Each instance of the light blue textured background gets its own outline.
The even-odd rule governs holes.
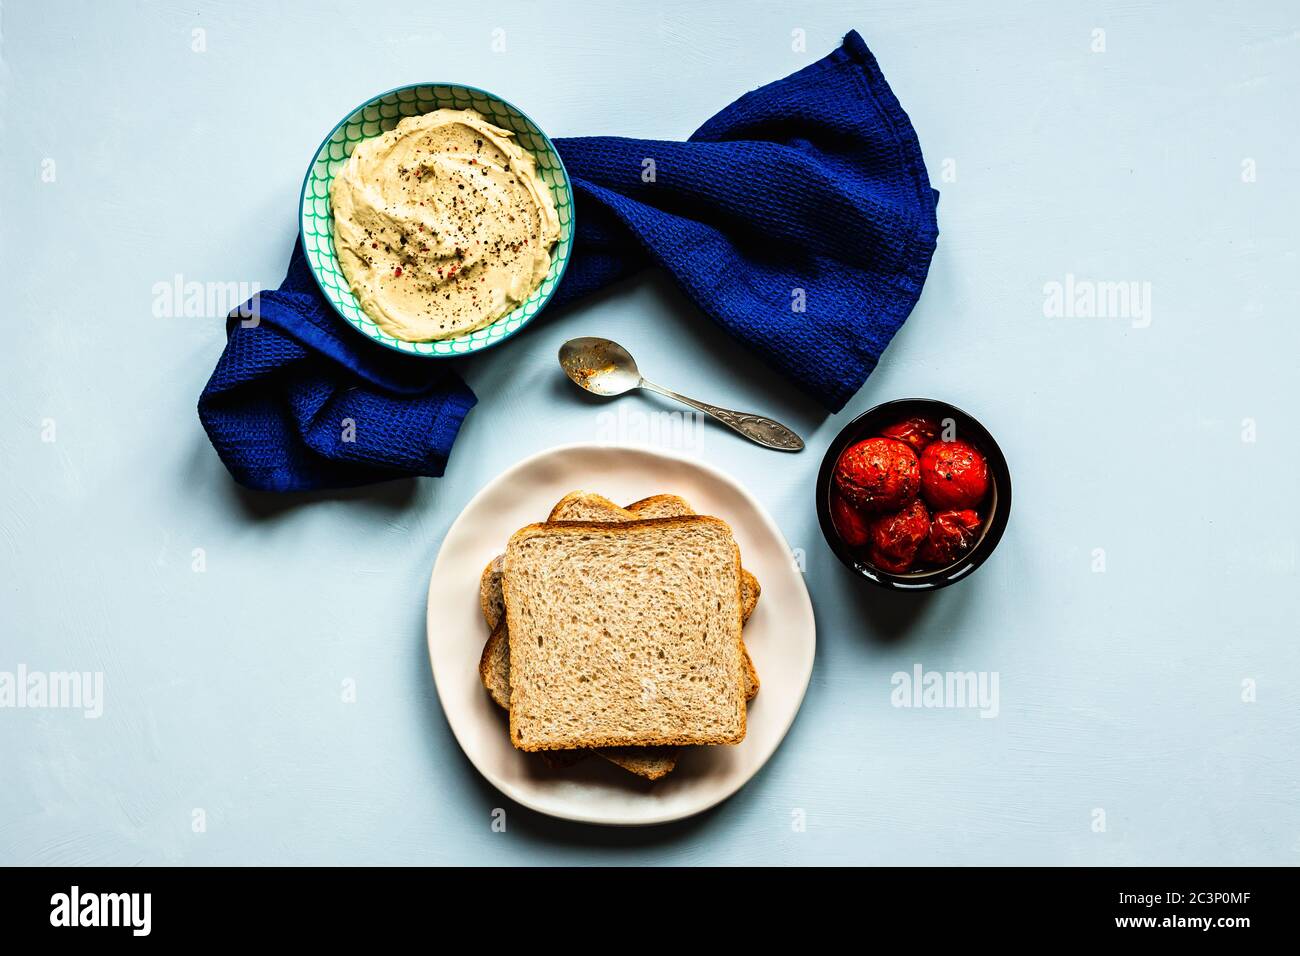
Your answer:
[[[1290,4],[824,3],[574,3],[428,4],[392,4],[130,3],[6,2],[0,14],[0,223],[4,343],[0,351],[0,668],[104,671],[106,710],[97,722],[68,711],[0,710],[0,862],[19,863],[1294,863],[1300,860],[1297,429],[1300,16]],[[663,280],[643,279],[549,320],[463,366],[482,403],[469,417],[445,477],[294,501],[238,492],[205,441],[193,405],[223,343],[222,317],[155,317],[153,285],[174,279],[277,284],[295,236],[298,185],[317,141],[346,110],[380,89],[431,78],[478,84],[519,103],[552,135],[604,133],[680,138],[732,98],[826,54],[849,27],[861,31],[916,125],[940,200],[941,240],[924,298],[869,382],[842,414],[826,418],[700,318]],[[745,480],[806,558],[820,630],[816,672],[795,728],[767,768],[723,807],[685,824],[633,832],[571,826],[511,808],[505,835],[488,827],[500,798],[463,759],[443,719],[428,672],[424,630],[425,584],[443,532],[477,488],[519,457],[558,443],[600,438],[599,406],[578,400],[554,367],[558,343],[591,332],[626,342],[649,374],[688,393],[785,418],[811,439],[802,457],[780,457],[709,428],[697,453]],[[824,547],[811,491],[823,448],[853,413],[908,394],[944,397],[978,415],[999,438],[1015,473],[1015,512],[1001,548],[973,580],[928,599],[896,599],[855,582]],[[1001,716],[891,708],[889,675],[914,666],[1000,673]],[[1151,283],[1152,321],[1044,317],[1044,285],[1065,278]],[[629,421],[663,406],[631,396]],[[191,832],[192,809],[207,811],[207,833]],[[357,703],[339,701],[343,680],[356,680]],[[205,549],[207,572],[191,571],[193,549]],[[794,29],[806,30],[807,53],[791,50]]]

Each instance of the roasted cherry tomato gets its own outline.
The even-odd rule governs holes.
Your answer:
[[[939,426],[933,419],[923,416],[913,416],[895,423],[881,430],[882,436],[898,440],[910,445],[919,456],[924,448],[934,441],[939,436]]]
[[[848,503],[838,492],[831,491],[831,512],[833,523],[842,540],[851,548],[863,548],[869,543],[870,518]]]
[[[911,446],[895,439],[874,437],[855,443],[840,456],[835,473],[835,485],[849,503],[864,511],[878,513],[898,510],[917,494],[919,483],[919,461]]]
[[[973,508],[983,500],[989,490],[989,473],[986,461],[979,451],[965,441],[935,441],[922,452],[920,467],[921,494],[934,510],[957,510]]]
[[[919,546],[928,536],[930,524],[928,509],[920,499],[914,499],[900,511],[877,518],[870,527],[871,544],[869,556],[872,563],[888,573],[902,574],[910,569],[916,557]]]
[[[935,513],[932,518],[927,539],[922,543],[918,551],[918,559],[936,567],[943,567],[953,563],[970,551],[977,539],[982,519],[976,511],[970,509],[942,511]]]

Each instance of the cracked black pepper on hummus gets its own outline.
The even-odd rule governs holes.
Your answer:
[[[550,251],[559,236],[559,220],[549,188],[537,175],[535,160],[515,143],[512,133],[491,124],[475,111],[442,109],[402,120],[393,130],[360,143],[331,186],[336,252],[346,278],[365,312],[386,332],[405,341],[443,340],[480,328],[515,309],[543,282],[550,265]]]

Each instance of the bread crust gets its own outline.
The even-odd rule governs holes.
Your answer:
[[[510,732],[512,743],[518,749],[529,752],[581,748],[613,748],[631,746],[670,746],[722,744],[733,745],[743,741],[747,728],[747,709],[743,704],[745,675],[742,633],[743,583],[740,564],[740,553],[728,524],[714,516],[690,515],[621,522],[585,522],[563,521],[529,524],[511,536],[506,549],[507,556],[521,543],[532,536],[577,533],[606,537],[646,534],[654,530],[709,525],[722,529],[732,540],[736,593],[734,625],[730,629],[736,645],[734,676],[737,687],[741,688],[737,727],[732,733],[648,733],[635,739],[598,733],[550,746],[521,739],[518,715],[514,704],[521,681],[518,667],[511,667],[510,680],[511,693]],[[509,647],[512,660],[519,658],[525,629],[518,613],[519,601],[511,599],[513,587],[511,570],[508,558],[504,565],[502,579]]]

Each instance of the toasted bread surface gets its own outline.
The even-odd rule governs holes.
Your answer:
[[[548,517],[548,522],[567,521],[582,521],[605,522],[634,520],[635,516],[629,511],[622,508],[607,498],[591,492],[575,491],[564,496],[554,507]]]
[[[494,702],[507,711],[510,705],[509,664],[509,644],[506,634],[504,622],[499,622],[490,635],[481,655],[479,666],[480,679]]]
[[[497,555],[486,566],[480,577],[480,604],[483,615],[490,629],[495,629],[504,616],[504,600],[501,588],[501,570],[503,555]]]
[[[524,750],[739,743],[745,732],[744,666],[741,639],[741,579],[737,547],[726,523],[703,515],[615,523],[557,522],[527,526],[514,535],[507,546],[503,577],[510,660],[510,725],[513,745]]]
[[[678,495],[668,494],[659,494],[642,499],[626,506],[626,510],[633,513],[638,519],[645,519],[691,515],[696,513],[686,500]]]

